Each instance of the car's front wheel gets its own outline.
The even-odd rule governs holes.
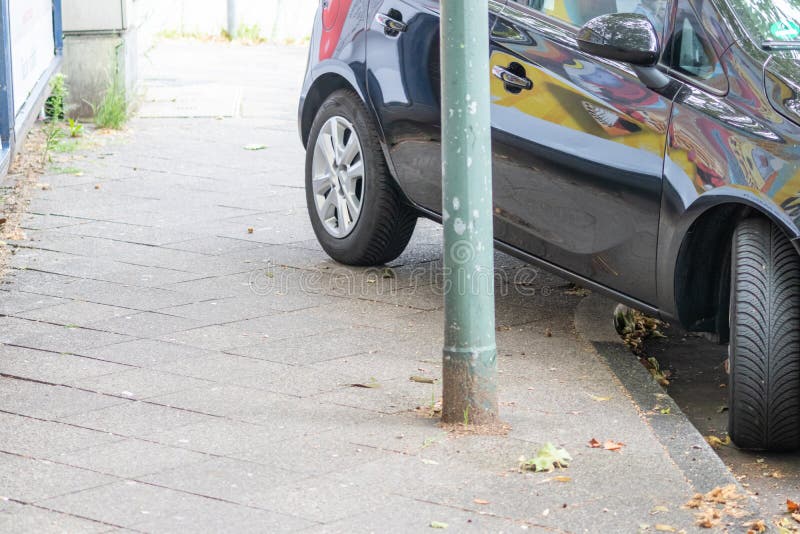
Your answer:
[[[337,261],[349,265],[378,265],[391,261],[400,255],[408,244],[416,224],[417,214],[405,201],[402,193],[389,173],[380,145],[376,128],[360,98],[351,90],[339,90],[331,95],[320,107],[311,129],[307,146],[306,167],[306,196],[308,210],[316,237],[327,254]]]
[[[800,448],[800,256],[783,232],[767,219],[753,218],[742,221],[733,234],[731,269],[729,389],[729,435],[740,448],[771,450],[792,450]]]

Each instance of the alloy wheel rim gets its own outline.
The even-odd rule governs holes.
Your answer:
[[[340,239],[348,236],[354,229],[361,215],[365,194],[364,163],[362,148],[357,134],[352,124],[343,117],[335,116],[326,121],[317,137],[312,164],[312,187],[314,201],[318,217],[326,231],[332,236]]]

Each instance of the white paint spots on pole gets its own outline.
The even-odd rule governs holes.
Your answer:
[[[463,235],[466,229],[466,225],[462,219],[461,218],[457,218],[454,220],[454,224],[453,228],[456,234],[460,236]]]

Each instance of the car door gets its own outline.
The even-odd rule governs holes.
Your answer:
[[[370,0],[367,24],[367,87],[371,103],[382,127],[394,174],[414,202],[432,212],[441,214],[441,117],[439,4],[439,0]],[[490,27],[504,3],[490,0]]]
[[[606,0],[509,0],[496,24],[491,63],[494,73],[509,71],[530,83],[528,89],[492,79],[496,217],[502,219],[500,240],[555,265],[649,304],[656,303],[656,256],[664,154],[672,100],[647,88],[627,66],[580,52],[575,37],[578,27],[597,15],[621,11],[640,11],[659,3],[648,0],[640,7],[637,2]],[[664,11],[648,14],[659,31],[664,22]]]

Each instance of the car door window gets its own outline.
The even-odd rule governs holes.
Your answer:
[[[727,79],[718,56],[715,51],[698,16],[687,0],[680,0],[677,9],[673,33],[668,46],[670,51],[668,61],[669,67],[684,77],[719,91],[727,91]]]
[[[666,17],[666,8],[667,0],[510,0],[513,2],[544,13],[576,27],[580,27],[590,20],[598,16],[614,13],[638,13],[647,16],[660,35],[663,31],[664,22]]]

